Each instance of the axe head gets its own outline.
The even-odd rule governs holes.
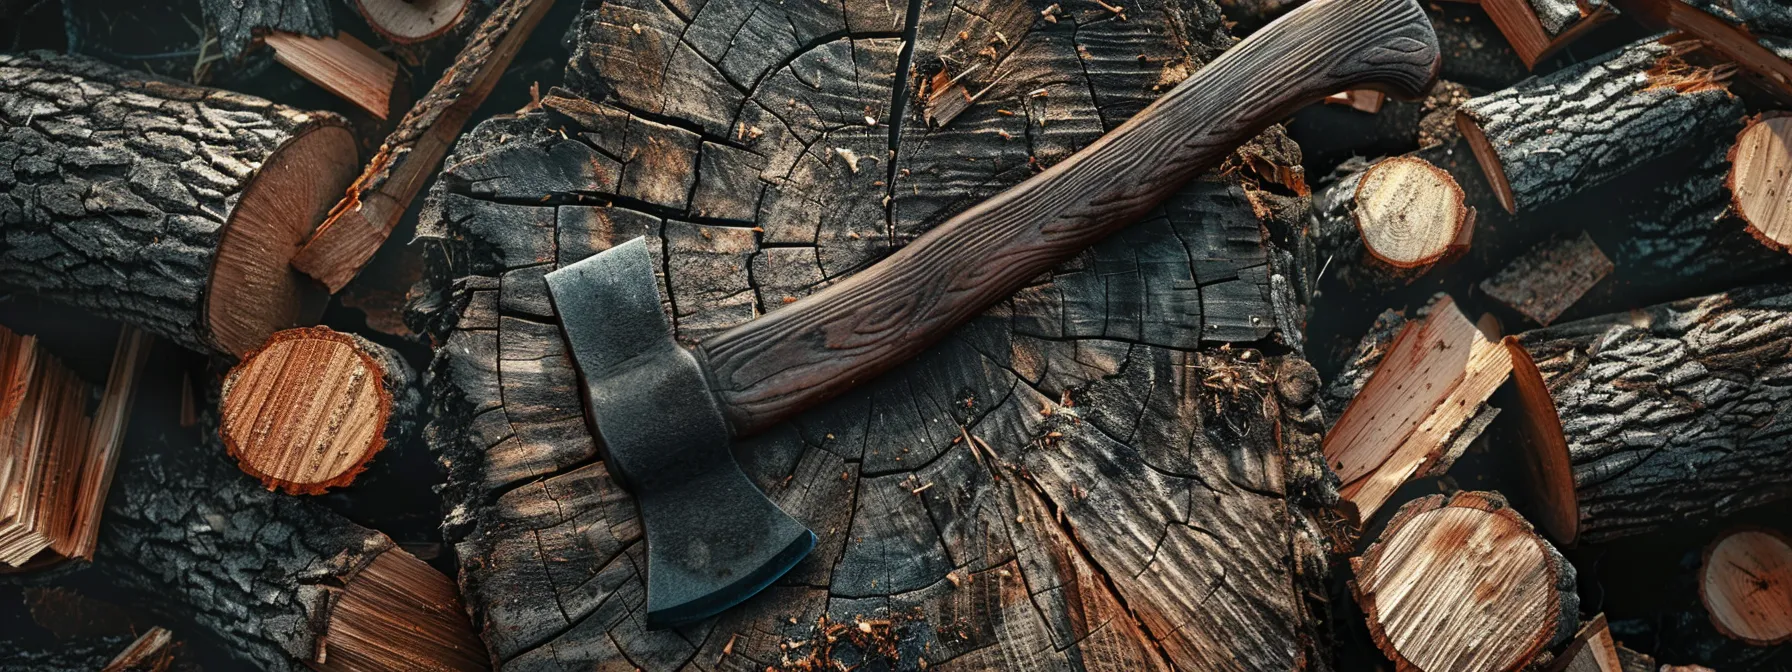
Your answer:
[[[696,355],[677,344],[659,299],[653,261],[644,239],[638,238],[548,274],[546,280],[581,381],[586,415],[611,473],[635,495],[642,518],[647,550],[647,625],[651,628],[673,627],[705,618],[747,599],[783,575],[813,548],[817,537],[770,502],[742,472],[729,450],[731,436]]]

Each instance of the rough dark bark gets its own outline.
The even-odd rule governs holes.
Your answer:
[[[843,10],[714,0],[688,25],[673,8],[657,4],[588,4],[566,90],[542,112],[484,123],[462,142],[422,219],[433,277],[448,286],[419,304],[438,344],[431,439],[449,469],[447,537],[460,551],[463,590],[495,658],[511,669],[586,669],[601,663],[654,670],[713,665],[757,670],[808,654],[779,644],[816,639],[817,619],[892,618],[895,667],[1168,669],[1325,668],[1328,654],[1321,625],[1325,547],[1311,513],[1329,491],[1319,457],[1312,374],[1276,341],[1292,331],[1294,272],[1234,178],[1200,180],[1158,212],[1046,276],[902,368],[736,447],[742,466],[776,501],[822,536],[819,548],[779,584],[721,617],[677,633],[643,629],[640,532],[632,499],[611,480],[584,426],[576,384],[540,275],[637,235],[648,235],[666,270],[663,288],[681,340],[697,341],[805,295],[897,248],[949,215],[1059,160],[1123,120],[1226,44],[1213,6],[1204,2],[1128,8],[1125,22],[1096,5],[1068,7],[1054,24],[1025,2],[959,6],[850,1]],[[923,82],[944,56],[988,61],[999,60],[966,77],[971,92],[1002,81],[941,128],[928,128],[907,99],[909,61]],[[916,17],[914,53],[901,49],[908,16]]]
[[[1735,511],[1792,495],[1792,416],[1782,412],[1792,400],[1792,286],[1765,285],[1527,332],[1517,337],[1547,389],[1526,388],[1525,366],[1515,366],[1530,423],[1529,450],[1537,510],[1534,515],[1557,540],[1595,542],[1646,532],[1675,522],[1715,520]]]
[[[1690,43],[1667,44],[1660,38],[1649,38],[1552,74],[1464,102],[1458,120],[1507,212],[1528,211],[1611,179],[1657,157],[1688,145],[1704,127],[1730,123],[1741,116],[1741,103],[1724,88],[1724,72],[1688,65],[1678,57]]]
[[[200,0],[206,20],[216,29],[219,45],[227,59],[236,59],[249,47],[257,31],[274,30],[304,34],[314,37],[329,37],[337,32],[333,11],[340,9],[332,0]]]
[[[329,154],[352,165],[354,143],[341,118],[329,113],[303,112],[248,96],[152,78],[83,58],[38,52],[30,55],[0,55],[0,163],[0,192],[11,196],[0,201],[0,281],[146,330],[198,351],[240,354],[273,330],[254,336],[258,322],[307,321],[323,309],[323,294],[304,287],[279,258],[268,275],[218,288],[211,281],[225,243],[252,185],[270,189],[283,180],[258,180],[273,156],[290,156],[288,148],[328,143]],[[334,161],[309,167],[308,189],[326,192],[354,167]],[[281,203],[291,217],[304,219],[309,194],[287,193]],[[269,251],[238,251],[232,257],[278,255],[279,240],[268,240]],[[242,309],[239,294],[265,303],[253,311]]]

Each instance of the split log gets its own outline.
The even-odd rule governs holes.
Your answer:
[[[1547,326],[1614,270],[1613,263],[1583,230],[1579,236],[1552,239],[1536,247],[1478,285],[1483,292],[1542,326]]]
[[[520,48],[551,6],[554,0],[507,0],[486,18],[439,81],[404,117],[363,172],[291,262],[294,267],[325,285],[332,294],[342,289],[377,252],[436,169],[469,118],[490,93]]]
[[[1315,197],[1310,232],[1314,239],[1316,260],[1352,290],[1370,289],[1384,291],[1414,281],[1437,264],[1465,253],[1473,232],[1474,210],[1464,206],[1463,191],[1449,174],[1419,157],[1397,157],[1378,161],[1359,170],[1350,168],[1345,176]]]
[[[263,39],[274,51],[276,61],[333,94],[348,101],[382,121],[387,118],[393,91],[399,75],[398,64],[348,33],[322,38],[315,38],[292,33],[277,32],[266,35]]]
[[[258,34],[269,31],[296,33],[314,37],[326,37],[338,33],[332,9],[334,0],[199,0],[206,22],[215,28],[219,46],[227,59],[234,60],[239,59]]]
[[[1741,117],[1741,103],[1724,87],[1731,67],[1703,68],[1680,58],[1700,43],[1658,37],[1646,39],[1552,74],[1465,102],[1459,110],[1458,126],[1468,140],[1500,202],[1508,212],[1528,211],[1605,181],[1678,148],[1688,146],[1702,128]]]
[[[1792,7],[1783,2],[1718,0],[1615,0],[1627,11],[1655,23],[1683,31],[1709,45],[1712,51],[1750,72],[1763,87],[1783,102],[1792,101]]]
[[[1351,584],[1378,646],[1402,672],[1504,672],[1521,669],[1546,648],[1567,639],[1577,630],[1579,599],[1575,591],[1575,569],[1495,492],[1461,492],[1453,496],[1433,495],[1403,504],[1373,546],[1350,561],[1356,577]]]
[[[1605,0],[1480,0],[1479,4],[1490,16],[1527,67],[1531,68],[1599,25],[1616,17],[1618,12]]]
[[[1743,528],[1721,535],[1705,550],[1699,572],[1700,598],[1714,627],[1726,636],[1754,646],[1770,646],[1792,641],[1792,553],[1792,542],[1785,534],[1766,528]]]
[[[466,13],[472,0],[354,0],[355,6],[371,27],[383,37],[395,44],[406,45],[433,39],[452,29]]]
[[[1626,672],[1624,661],[1608,627],[1604,613],[1597,615],[1584,624],[1574,637],[1548,665],[1543,672]]]
[[[108,505],[95,567],[119,586],[140,596],[145,606],[192,626],[187,632],[204,633],[245,664],[263,670],[487,669],[487,656],[469,626],[451,580],[403,551],[379,532],[360,527],[308,501],[268,492],[232,468],[221,455],[166,441],[133,448],[126,457]]]
[[[1534,514],[1554,540],[1596,542],[1649,531],[1679,521],[1708,521],[1748,507],[1792,495],[1792,416],[1779,411],[1792,401],[1792,286],[1764,285],[1546,328],[1518,335],[1513,371],[1524,419],[1524,461]]]
[[[315,321],[327,298],[287,264],[347,183],[355,166],[354,139],[339,116],[291,109],[252,97],[152,78],[83,58],[42,53],[0,56],[0,114],[7,122],[0,134],[0,155],[13,157],[0,186],[11,198],[0,202],[0,281],[131,324],[195,350],[236,355],[257,347],[275,330]]]
[[[244,471],[260,480],[270,490],[278,488],[290,494],[316,494],[351,483],[381,449],[415,435],[422,398],[413,373],[397,352],[357,336],[319,327],[281,331],[230,371],[223,384],[220,431],[226,449]]]
[[[1371,375],[1324,438],[1324,454],[1342,484],[1340,494],[1348,516],[1358,527],[1372,517],[1403,483],[1416,476],[1442,474],[1494,416],[1485,403],[1511,372],[1512,356],[1506,344],[1487,337],[1457,309],[1448,296],[1430,306],[1423,320],[1406,324],[1388,346]]]
[[[1732,208],[1748,225],[1748,231],[1764,244],[1781,251],[1792,251],[1792,183],[1787,179],[1792,173],[1792,115],[1779,113],[1753,118],[1738,136],[1728,155],[1732,166],[1726,184],[1733,197]]]
[[[1292,239],[1294,226],[1260,220],[1234,174],[1197,180],[1157,212],[1080,255],[891,373],[736,446],[745,473],[821,538],[816,550],[779,583],[719,617],[678,632],[644,629],[643,543],[635,504],[602,464],[581,412],[579,385],[540,275],[641,235],[666,269],[662,286],[678,338],[692,343],[780,307],[888,254],[952,214],[1064,158],[1149,104],[1159,82],[1176,82],[1230,42],[1207,0],[1126,8],[1126,22],[1097,5],[1064,3],[1059,24],[1023,0],[908,5],[852,0],[844,6],[711,0],[701,12],[681,14],[659,3],[602,3],[576,22],[566,89],[545,97],[541,110],[484,123],[461,141],[419,222],[431,278],[455,279],[419,299],[437,341],[430,440],[447,467],[445,536],[459,550],[463,591],[494,656],[509,669],[738,667],[758,671],[807,657],[824,615],[830,624],[891,621],[888,647],[908,666],[1014,669],[1023,667],[1317,669],[1330,657],[1322,614],[1327,544],[1317,525],[1326,474],[1317,450],[1314,373],[1277,343],[1294,328],[1289,255],[1273,241]],[[958,82],[982,96],[942,127],[929,126],[912,94],[943,54],[991,63]],[[832,660],[870,660],[861,670],[891,663],[890,656],[837,643]],[[1263,147],[1289,146],[1273,133]]]

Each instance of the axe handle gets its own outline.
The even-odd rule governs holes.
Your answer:
[[[1057,165],[945,221],[877,264],[813,295],[711,338],[698,349],[710,371],[712,388],[735,436],[751,434],[846,391],[907,360],[1036,277],[1145,214],[1193,178],[1219,164],[1235,148],[1300,107],[1343,89],[1374,88],[1405,98],[1420,97],[1436,72],[1440,53],[1429,19],[1414,0],[1314,0],[1268,25],[1230,49],[1128,121]]]

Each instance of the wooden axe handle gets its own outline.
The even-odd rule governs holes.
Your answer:
[[[736,436],[752,434],[866,381],[908,359],[1036,277],[1144,215],[1197,175],[1221,163],[1235,148],[1301,106],[1345,89],[1376,88],[1406,99],[1420,97],[1436,72],[1440,53],[1430,21],[1414,0],[1314,0],[1268,25],[1230,49],[1128,121],[1055,166],[949,219],[877,264],[815,294],[711,338],[698,349],[710,368],[712,388]]]

